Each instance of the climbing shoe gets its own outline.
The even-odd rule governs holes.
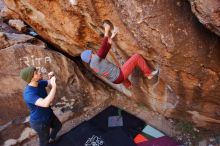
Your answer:
[[[156,70],[152,71],[150,75],[145,75],[148,79],[152,79],[154,76],[158,76],[159,74],[159,67],[157,67]]]

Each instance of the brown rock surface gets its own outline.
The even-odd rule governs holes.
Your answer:
[[[212,31],[218,35],[220,35],[220,1],[218,0],[189,0],[190,4],[191,2],[191,7],[193,12],[202,24],[204,24],[208,29]]]
[[[25,32],[26,31],[26,27],[27,27],[22,20],[16,19],[12,19],[8,21],[8,24],[12,27],[21,32]]]
[[[168,99],[162,105],[169,103],[173,103],[175,109],[171,113],[169,108],[164,110],[165,115],[188,119],[189,115],[184,113],[187,111],[197,111],[202,116],[206,116],[207,120],[204,117],[199,120],[195,121],[193,116],[191,120],[202,126],[198,123],[205,123],[208,128],[208,123],[215,127],[219,127],[218,124],[213,124],[219,122],[219,116],[215,115],[220,111],[217,108],[213,109],[201,108],[208,104],[214,107],[219,106],[220,89],[219,72],[219,64],[220,66],[219,58],[220,54],[219,45],[220,42],[218,37],[206,31],[197,21],[190,11],[189,3],[182,1],[149,1],[145,2],[141,1],[129,1],[131,2],[117,0],[119,1],[113,1],[121,13],[121,18],[137,39],[139,44],[149,52],[150,56],[154,61],[159,63],[161,67],[161,80],[163,80],[168,88],[157,88],[155,92],[159,98],[161,93],[166,89],[165,95],[160,99]],[[207,119],[212,118],[218,121],[210,120]],[[138,19],[140,21],[134,21]],[[175,91],[175,94],[171,91]],[[180,98],[174,98],[176,96]]]
[[[16,2],[12,0],[5,0],[9,9],[17,13],[25,22],[33,27],[43,38],[64,51],[73,56],[77,56],[89,44],[93,44],[94,49],[100,42],[100,38],[98,33],[99,29],[94,26],[100,26],[100,22],[105,19],[109,19],[121,29],[115,42],[119,53],[124,59],[135,53],[140,53],[153,65],[159,64],[161,69],[160,79],[155,85],[143,78],[141,72],[136,70],[131,79],[134,84],[134,88],[130,91],[121,86],[113,86],[128,95],[133,99],[150,107],[166,116],[189,120],[194,122],[199,126],[217,128],[219,127],[219,118],[220,94],[220,83],[219,79],[220,67],[220,62],[219,58],[220,54],[220,39],[215,35],[207,31],[197,20],[192,13],[188,2],[180,0],[169,0],[165,1],[161,0],[144,1],[136,0],[114,0],[100,1],[96,0],[92,1],[85,0],[77,1],[60,0],[46,1],[37,1],[33,0],[25,1],[17,0]],[[115,54],[110,52],[109,59],[117,63]]]
[[[81,71],[77,65],[72,61],[61,54],[54,51],[49,50],[42,41],[40,41],[30,36],[22,34],[18,34],[2,33],[8,38],[3,41],[7,42],[4,49],[3,47],[0,51],[0,82],[1,80],[0,89],[0,109],[1,113],[0,124],[0,134],[2,139],[6,140],[10,138],[18,138],[21,132],[27,125],[21,124],[27,122],[26,116],[28,116],[28,112],[27,107],[23,100],[22,93],[24,86],[25,88],[26,83],[20,79],[19,74],[21,69],[27,66],[33,65],[34,66],[41,69],[45,78],[49,71],[54,71],[57,78],[57,88],[56,99],[54,103],[54,110],[59,113],[63,115],[62,121],[68,120],[71,117],[80,115],[84,112],[91,109],[91,108],[95,107],[111,98],[114,93],[114,91],[105,86],[102,82],[97,79],[93,78],[88,78],[87,71]],[[65,113],[69,112],[74,114],[65,117]],[[20,138],[21,142],[24,138]],[[24,135],[21,137],[25,137],[25,133]],[[95,82],[98,84],[93,84]]]

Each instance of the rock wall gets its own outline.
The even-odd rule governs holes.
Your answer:
[[[165,1],[159,0],[142,2],[144,1],[123,1],[117,0],[113,2],[117,7],[123,21],[138,41],[138,44],[149,53],[151,59],[161,65],[161,72],[160,77],[165,83],[168,90],[163,88],[159,88],[155,91],[158,95],[162,94],[168,95],[162,98],[167,98],[167,102],[175,102],[174,98],[174,93],[170,93],[169,87],[175,91],[175,93],[179,98],[172,116],[188,118],[190,114],[191,120],[195,122],[200,126],[204,126],[206,122],[219,123],[218,114],[220,88],[219,75],[219,58],[220,54],[219,45],[219,38],[205,29],[203,27],[197,20],[191,12],[189,3],[182,1],[174,1],[176,0]],[[210,118],[213,120],[208,120]]]
[[[220,35],[220,11],[219,7],[220,5],[220,1],[216,0],[189,0],[193,12],[197,17],[202,24],[203,24],[210,30],[218,35]]]
[[[218,128],[220,121],[219,115],[220,113],[219,107],[220,103],[220,80],[219,82],[220,63],[219,59],[220,53],[220,39],[202,26],[191,11],[189,2],[180,0],[153,0],[149,1],[133,0],[108,0],[104,1],[92,0],[69,1],[65,0],[38,1],[32,0],[24,1],[22,0],[4,0],[9,10],[14,12],[29,25],[33,27],[38,34],[46,40],[61,50],[73,56],[78,56],[85,48],[89,47],[95,50],[99,45],[101,39],[99,35],[102,32],[101,23],[104,19],[108,19],[118,26],[120,30],[114,45],[122,60],[125,60],[134,53],[138,53],[144,56],[154,68],[158,64],[161,71],[159,81],[149,81],[143,78],[142,73],[137,69],[131,77],[134,87],[130,90],[126,90],[122,85],[112,86],[129,96],[136,101],[149,107],[159,112],[168,117],[192,121],[198,126],[209,128]],[[120,65],[116,53],[110,51],[108,59]],[[94,88],[93,92],[97,92]]]

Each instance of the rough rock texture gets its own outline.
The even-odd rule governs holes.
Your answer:
[[[203,24],[209,29],[218,35],[220,35],[220,1],[218,0],[189,0],[190,4],[191,2],[191,7],[193,12],[197,17],[202,24]]]
[[[140,1],[119,1],[113,1],[121,15],[121,19],[131,31],[142,48],[149,52],[149,57],[156,62],[160,64],[161,68],[161,80],[163,80],[166,85],[158,84],[154,90],[157,98],[162,102],[161,107],[166,105],[176,110],[170,113],[170,109],[165,108],[159,111],[163,112],[167,115],[182,118],[186,118],[190,115],[192,119],[190,119],[199,126],[208,126],[207,123],[208,123],[215,127],[219,127],[218,124],[213,123],[219,123],[219,98],[220,92],[219,69],[220,62],[219,61],[220,52],[219,47],[219,38],[204,29],[190,11],[190,7],[188,3],[183,1],[176,1],[172,0],[168,1],[150,1],[146,2]]]
[[[1,3],[0,5],[2,6],[3,5],[3,7],[1,7],[1,12],[0,16],[5,19],[7,20],[10,19],[20,19],[19,15],[12,11],[13,10],[8,9],[8,7],[4,6],[4,4]]]
[[[26,31],[26,27],[27,27],[22,20],[16,19],[12,19],[8,21],[8,24],[12,27],[21,32],[23,31],[24,33]]]
[[[94,78],[95,77],[89,79],[87,74],[84,70],[83,73],[76,64],[72,61],[61,54],[54,51],[49,50],[44,43],[30,36],[22,34],[2,33],[1,42],[2,44],[0,52],[0,82],[1,80],[0,89],[0,109],[1,113],[0,124],[0,136],[3,140],[7,140],[9,138],[16,138],[21,135],[20,141],[33,134],[27,134],[31,132],[25,127],[28,126],[21,123],[27,123],[28,110],[23,100],[22,93],[24,86],[25,88],[26,83],[20,79],[19,74],[22,68],[32,65],[40,69],[43,73],[45,80],[48,72],[53,70],[57,78],[57,88],[56,99],[54,102],[54,111],[57,113],[62,114],[61,119],[63,122],[73,116],[78,116],[94,107],[95,107],[109,99],[114,95],[114,91],[109,89],[100,81]],[[70,112],[73,114],[66,117],[65,114]],[[94,80],[97,84],[93,84]]]
[[[208,128],[218,128],[220,121],[220,108],[220,83],[219,79],[220,67],[219,55],[220,57],[220,39],[215,35],[206,30],[198,21],[191,12],[190,5],[187,1],[177,0],[153,0],[149,1],[133,0],[108,0],[104,1],[94,0],[86,0],[74,1],[63,0],[43,1],[27,0],[29,1],[17,0],[5,0],[9,9],[17,13],[24,21],[35,29],[40,36],[55,46],[73,56],[77,56],[87,45],[96,49],[100,41],[99,33],[101,29],[99,27],[102,20],[109,19],[121,29],[115,41],[115,48],[123,60],[135,53],[140,53],[154,66],[159,65],[161,69],[160,79],[156,84],[143,78],[143,76],[138,69],[131,78],[134,85],[133,89],[129,91],[125,89],[122,85],[117,86],[113,86],[133,99],[138,102],[146,105],[154,110],[159,112],[166,116],[191,121],[197,124],[197,126],[202,126]],[[110,52],[109,59],[118,64],[116,53]]]

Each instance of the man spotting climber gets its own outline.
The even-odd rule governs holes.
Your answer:
[[[30,111],[30,125],[37,133],[39,137],[40,141],[40,146],[47,146],[50,142],[54,142],[57,134],[60,129],[61,129],[62,125],[58,118],[56,117],[51,108],[50,105],[54,98],[56,91],[56,79],[54,75],[53,77],[53,72],[50,72],[48,75],[50,79],[48,80],[42,80],[42,76],[41,71],[37,69],[34,67],[27,67],[23,69],[22,69],[20,73],[21,78],[28,83],[25,88],[23,92],[24,101],[25,101]],[[49,84],[52,87],[48,95],[47,93],[46,88]],[[50,133],[50,128],[52,128],[52,130]]]
[[[110,31],[111,29],[111,24],[109,21],[105,21],[103,25],[105,30],[104,34],[104,38],[101,46],[95,55],[92,51],[93,50],[86,50],[81,53],[81,59],[85,62],[89,64],[90,68],[100,75],[103,76],[112,82],[116,84],[118,84],[122,83],[128,88],[130,88],[132,84],[131,83],[128,79],[128,76],[133,72],[134,68],[138,66],[144,74],[144,76],[150,79],[154,76],[157,75],[159,70],[156,70],[152,72],[151,70],[146,63],[146,62],[143,57],[139,54],[135,54],[128,59],[123,65],[121,68],[108,61],[106,57],[111,47],[113,37],[114,38],[118,31],[113,25],[114,28],[112,32],[111,37],[109,37]]]

